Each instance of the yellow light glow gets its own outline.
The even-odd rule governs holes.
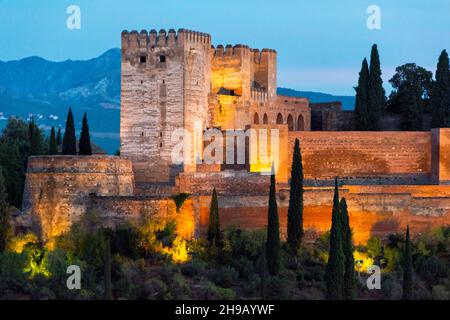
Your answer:
[[[356,271],[367,272],[367,268],[373,265],[374,264],[374,260],[372,258],[368,257],[366,253],[357,251],[354,251],[353,256],[354,254],[355,268]]]
[[[8,246],[8,250],[16,253],[21,254],[23,251],[26,245],[32,243],[37,243],[38,241],[37,237],[35,234],[31,233],[27,233],[27,234],[13,238],[9,243]]]
[[[173,262],[178,263],[183,263],[189,261],[189,257],[187,245],[186,241],[182,238],[181,237],[177,237],[173,242],[172,246],[170,247],[164,247],[162,251],[168,254],[172,257]]]

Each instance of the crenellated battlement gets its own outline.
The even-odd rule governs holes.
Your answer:
[[[244,55],[246,56],[250,55],[252,50],[249,46],[245,45],[239,44],[233,46],[229,44],[224,47],[223,45],[217,45],[217,47],[211,46],[211,48],[213,51],[214,58],[229,57],[240,57]]]
[[[254,61],[255,65],[256,64],[266,63],[268,57],[275,57],[275,59],[277,54],[276,50],[272,49],[265,48],[260,51],[259,49],[252,49]]]
[[[155,29],[149,30],[151,31],[143,30],[139,32],[135,30],[131,31],[124,30],[121,34],[122,44],[122,50],[155,47],[174,47],[181,46],[186,43],[195,43],[204,44],[209,46],[211,42],[211,37],[209,34],[185,29],[180,29],[176,32],[175,29],[169,29],[167,33],[165,29],[160,29],[158,33]]]

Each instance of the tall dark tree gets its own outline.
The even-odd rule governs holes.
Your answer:
[[[368,95],[368,91],[369,69],[368,64],[365,58],[362,63],[361,70],[359,74],[358,85],[355,89],[356,93],[355,102],[355,129],[359,131],[365,131],[370,129],[371,127],[370,123],[371,119],[369,114]]]
[[[403,285],[402,300],[413,300],[413,270],[411,250],[410,235],[409,228],[409,224],[407,227],[406,234],[405,245],[403,257]]]
[[[14,206],[20,209],[22,204],[22,199],[24,184],[24,171],[23,160],[20,153],[18,143],[9,141],[0,144],[0,166],[3,167],[4,182],[8,196],[9,205]]]
[[[34,121],[34,119],[32,119],[29,124],[29,128],[30,148],[30,155],[32,156],[43,155],[44,153],[44,140],[43,135],[37,124]]]
[[[214,187],[211,201],[209,219],[207,235],[208,240],[211,245],[216,246],[220,244],[221,236],[219,216],[218,201],[216,189]]]
[[[59,126],[56,138],[56,142],[58,147],[62,144],[62,138],[61,129]]]
[[[9,218],[9,207],[7,199],[7,195],[4,181],[3,170],[0,165],[0,253],[4,251],[6,247],[9,237],[11,233],[11,226]]]
[[[79,155],[92,155],[92,151],[90,139],[89,128],[88,122],[87,115],[88,114],[84,113],[82,124],[82,129],[79,144]]]
[[[68,114],[66,122],[66,126],[63,138],[62,153],[64,155],[77,155],[76,140],[75,127],[74,120],[71,108],[69,108]]]
[[[429,108],[431,91],[433,86],[432,76],[431,72],[413,63],[409,63],[396,68],[396,72],[393,77],[389,80],[393,88],[388,101],[388,110],[393,113],[401,114],[402,130],[412,131],[417,130],[422,130],[423,124],[423,112]]]
[[[380,130],[380,120],[381,116],[384,111],[385,101],[385,91],[383,87],[383,82],[381,76],[382,75],[378,50],[376,44],[373,44],[371,51],[371,56],[369,69],[368,90],[368,107],[370,119],[369,123],[370,127],[370,130]]]
[[[344,284],[343,291],[343,295],[344,299],[348,300],[352,300],[354,298],[355,290],[355,268],[354,263],[353,249],[352,233],[350,225],[346,199],[342,198],[340,203],[340,207],[342,222],[343,247],[343,251],[345,259]]]
[[[401,108],[401,129],[404,131],[419,131],[423,130],[423,109],[420,100],[419,94],[416,86],[407,83],[398,90],[398,94],[397,99],[400,104]]]
[[[32,140],[36,125],[35,122],[34,117],[31,117],[28,124],[28,138],[30,145]]]
[[[24,191],[25,172],[30,151],[29,123],[18,118],[10,117],[8,120],[7,125],[0,138],[0,166],[3,166],[9,204],[18,208],[20,208],[22,203],[23,189]]]
[[[330,233],[330,245],[328,262],[326,268],[325,281],[326,279],[326,299],[331,300],[342,300],[343,298],[344,275],[345,265],[345,259],[343,251],[342,221],[340,211],[340,207],[338,187],[338,181],[336,177],[335,182],[335,188],[332,213],[332,221]]]
[[[56,155],[58,152],[58,147],[56,142],[55,129],[56,128],[52,127],[51,130],[49,141],[49,155]]]
[[[303,228],[303,172],[302,159],[299,139],[296,139],[294,149],[291,169],[290,192],[287,227],[287,242],[293,254],[296,255],[301,243],[302,238],[304,233]]]
[[[435,76],[436,80],[433,87],[431,96],[432,122],[432,127],[437,128],[450,127],[450,71],[449,58],[446,50],[443,50],[440,55]]]
[[[280,245],[279,224],[279,220],[276,199],[276,187],[275,174],[272,172],[269,196],[268,221],[267,233],[266,254],[266,260],[269,273],[273,276],[278,274],[280,269]]]
[[[105,246],[104,267],[104,288],[105,300],[113,300],[112,289],[111,271],[112,267],[111,246],[111,231],[109,230],[105,230],[104,232],[105,242]]]

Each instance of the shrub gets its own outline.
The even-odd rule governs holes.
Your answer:
[[[446,264],[442,260],[435,256],[430,256],[428,257],[424,256],[420,256],[417,260],[417,271],[421,278],[429,282],[434,283],[439,280],[439,278],[446,276],[447,272],[447,268]]]
[[[19,254],[12,252],[6,252],[0,253],[0,292],[9,289],[19,289],[25,287],[27,279],[24,269],[26,262],[26,258],[24,254]]]
[[[450,298],[450,292],[446,290],[445,286],[441,285],[436,285],[432,287],[432,299],[435,300],[449,300]]]
[[[172,197],[175,203],[177,212],[180,210],[184,203],[190,196],[190,194],[186,193],[180,193]]]
[[[372,258],[372,259],[376,259],[380,257],[382,254],[383,246],[380,238],[375,236],[373,236],[368,239],[366,247],[368,256]]]
[[[208,265],[203,261],[199,259],[194,259],[188,263],[181,265],[181,272],[185,275],[191,277],[197,276],[202,274]]]
[[[227,266],[223,267],[221,267],[216,270],[213,274],[213,278],[212,280],[218,285],[227,288],[231,287],[238,278],[238,273],[234,268]]]
[[[281,278],[280,276],[276,276],[271,278],[268,286],[267,287],[267,295],[269,299],[278,300],[286,300],[290,298],[290,294],[294,284],[291,282],[286,278]]]

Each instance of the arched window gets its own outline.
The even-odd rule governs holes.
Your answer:
[[[289,114],[287,118],[288,130],[290,131],[294,131],[294,122],[293,118],[291,114]]]
[[[266,113],[265,113],[263,117],[263,124],[269,124],[268,117]]]
[[[297,131],[304,131],[304,119],[302,115],[300,115],[298,116],[297,125]]]
[[[281,113],[278,113],[276,123],[279,124],[283,124],[283,117]]]
[[[255,124],[259,124],[259,117],[258,113],[255,113],[254,118],[253,124],[254,123]]]

